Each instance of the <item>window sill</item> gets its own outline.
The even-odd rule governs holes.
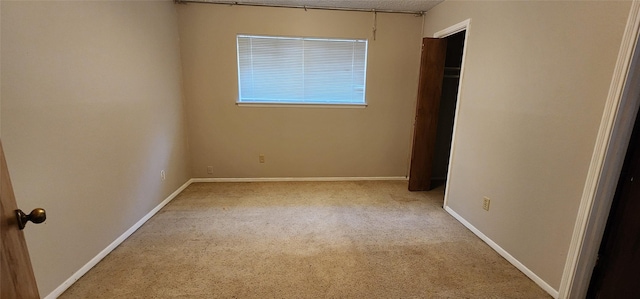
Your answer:
[[[284,108],[349,108],[353,109],[353,108],[357,109],[366,108],[368,104],[323,104],[299,103],[262,103],[240,102],[236,102],[236,105],[240,107],[253,107]]]

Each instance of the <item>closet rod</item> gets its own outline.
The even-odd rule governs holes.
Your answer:
[[[199,3],[208,4],[216,4],[220,5],[241,6],[267,7],[288,8],[295,8],[307,10],[311,9],[316,10],[346,11],[367,12],[390,13],[408,14],[412,14],[417,16],[421,16],[425,13],[422,11],[405,11],[401,10],[369,9],[354,8],[340,7],[328,7],[314,6],[288,5],[270,4],[262,3],[244,2],[226,1],[217,1],[195,0],[173,0],[177,4]]]

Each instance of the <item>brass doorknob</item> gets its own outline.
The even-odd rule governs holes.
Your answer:
[[[40,208],[35,208],[37,209],[32,210],[30,214],[26,215],[23,211],[19,209],[15,211],[18,222],[18,227],[19,225],[20,230],[23,230],[27,222],[30,221],[36,224],[44,222],[46,219],[46,212],[44,209]]]

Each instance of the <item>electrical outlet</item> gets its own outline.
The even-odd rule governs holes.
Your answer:
[[[483,197],[483,204],[482,208],[487,211],[489,211],[490,205],[490,198],[486,197]]]
[[[160,174],[162,182],[163,180],[164,182],[166,178],[166,174],[165,170],[161,170]]]
[[[259,163],[265,163],[265,156],[262,154],[260,154],[259,157]]]
[[[207,166],[207,174],[213,174],[213,166]]]

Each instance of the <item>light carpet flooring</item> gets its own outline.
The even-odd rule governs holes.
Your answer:
[[[386,182],[276,182],[254,183],[195,183],[191,185],[63,294],[60,298],[551,298],[543,290],[479,239],[442,209],[443,189],[427,192],[408,192],[406,181]]]

